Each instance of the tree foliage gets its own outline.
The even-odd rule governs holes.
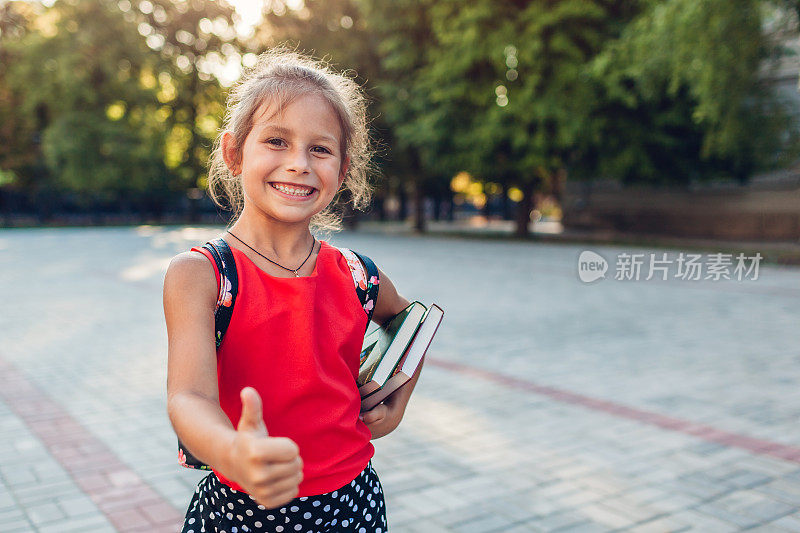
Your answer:
[[[206,167],[212,144],[224,112],[224,92],[217,77],[232,61],[238,67],[241,63],[242,43],[238,42],[233,8],[224,1],[210,2],[199,0],[149,0],[144,2],[136,2],[125,13],[125,17],[136,23],[139,31],[145,38],[154,58],[153,74],[159,87],[158,100],[161,105],[157,114],[168,130],[166,162],[176,175],[171,188],[177,190],[205,186]]]
[[[455,0],[432,3],[429,11],[435,46],[418,78],[417,92],[425,94],[430,112],[422,113],[410,129],[428,131],[432,157],[445,146],[459,165],[483,179],[521,188],[523,195],[517,219],[518,234],[526,234],[533,193],[538,189],[558,189],[557,179],[573,146],[581,136],[595,92],[585,76],[585,65],[601,51],[604,43],[617,33],[620,20],[629,16],[630,8],[621,9],[618,3],[576,0],[555,2],[548,0],[497,3],[485,0],[464,4]]]
[[[38,17],[21,38],[7,43],[4,49],[13,59],[5,71],[4,88],[12,94],[17,107],[14,115],[28,118],[26,125],[30,136],[11,136],[9,145],[38,154],[39,148],[49,171],[47,178],[39,171],[22,166],[18,171],[31,171],[37,182],[29,184],[37,191],[49,189],[82,193],[96,193],[108,190],[125,191],[145,191],[155,186],[162,177],[157,144],[161,131],[151,125],[156,100],[155,90],[136,82],[152,61],[135,27],[120,17],[115,2],[77,0],[72,2],[59,2]]]
[[[401,197],[413,193],[418,199],[417,225],[422,228],[422,197],[448,197],[452,177],[463,170],[492,190],[521,189],[517,230],[525,234],[535,192],[559,194],[564,179],[613,178],[627,183],[684,184],[724,175],[744,180],[755,171],[797,156],[798,127],[764,80],[771,60],[783,54],[775,27],[796,29],[800,3],[793,0],[482,0],[272,0],[263,3],[265,18],[252,35],[236,34],[237,15],[227,3],[190,0],[58,0],[51,6],[19,1],[0,3],[0,166],[5,186],[13,172],[16,188],[29,191],[62,190],[89,196],[127,198],[134,194],[165,197],[205,185],[206,160],[224,112],[225,85],[233,73],[266,47],[285,43],[329,60],[339,69],[353,69],[371,99],[373,136],[380,148],[377,159],[385,176],[378,198],[390,189]]]
[[[601,89],[600,105],[595,107],[589,127],[593,134],[583,145],[598,163],[594,168],[584,159],[575,166],[586,165],[585,170],[630,181],[671,182],[683,183],[720,175],[732,175],[743,181],[756,169],[774,161],[775,152],[784,148],[793,151],[794,136],[780,140],[789,131],[787,114],[760,75],[775,46],[763,29],[764,2],[756,0],[670,0],[665,2],[654,2],[626,27],[621,38],[608,44],[592,65],[593,78]],[[626,135],[627,145],[614,146],[614,137],[632,129],[641,135]]]

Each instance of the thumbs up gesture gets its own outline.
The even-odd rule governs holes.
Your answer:
[[[225,475],[236,482],[259,503],[269,508],[279,507],[291,501],[298,493],[298,487],[303,478],[302,470],[303,462],[299,455],[299,448],[292,440],[282,437],[270,437],[263,419],[261,398],[256,390],[251,387],[246,387],[241,390],[242,411],[230,451],[230,476]]]

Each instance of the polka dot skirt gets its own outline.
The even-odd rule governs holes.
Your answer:
[[[379,479],[370,462],[367,466],[351,483],[334,491],[320,495],[296,498],[281,508],[268,509],[251,498],[247,493],[234,490],[220,482],[213,472],[200,481],[187,510],[182,533],[240,533],[244,532],[321,533],[326,532],[387,533],[387,528],[383,491]]]

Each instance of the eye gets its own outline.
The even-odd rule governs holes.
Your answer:
[[[285,145],[286,144],[284,140],[280,138],[271,138],[266,140],[267,143],[272,145],[275,146],[281,147]]]
[[[312,151],[319,153],[327,154],[331,154],[332,152],[327,148],[323,146],[314,146],[313,148],[312,146]]]

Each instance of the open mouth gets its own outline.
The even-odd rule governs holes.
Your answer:
[[[270,185],[276,190],[292,197],[302,198],[310,196],[317,190],[313,187],[302,186],[277,182],[270,182]]]

